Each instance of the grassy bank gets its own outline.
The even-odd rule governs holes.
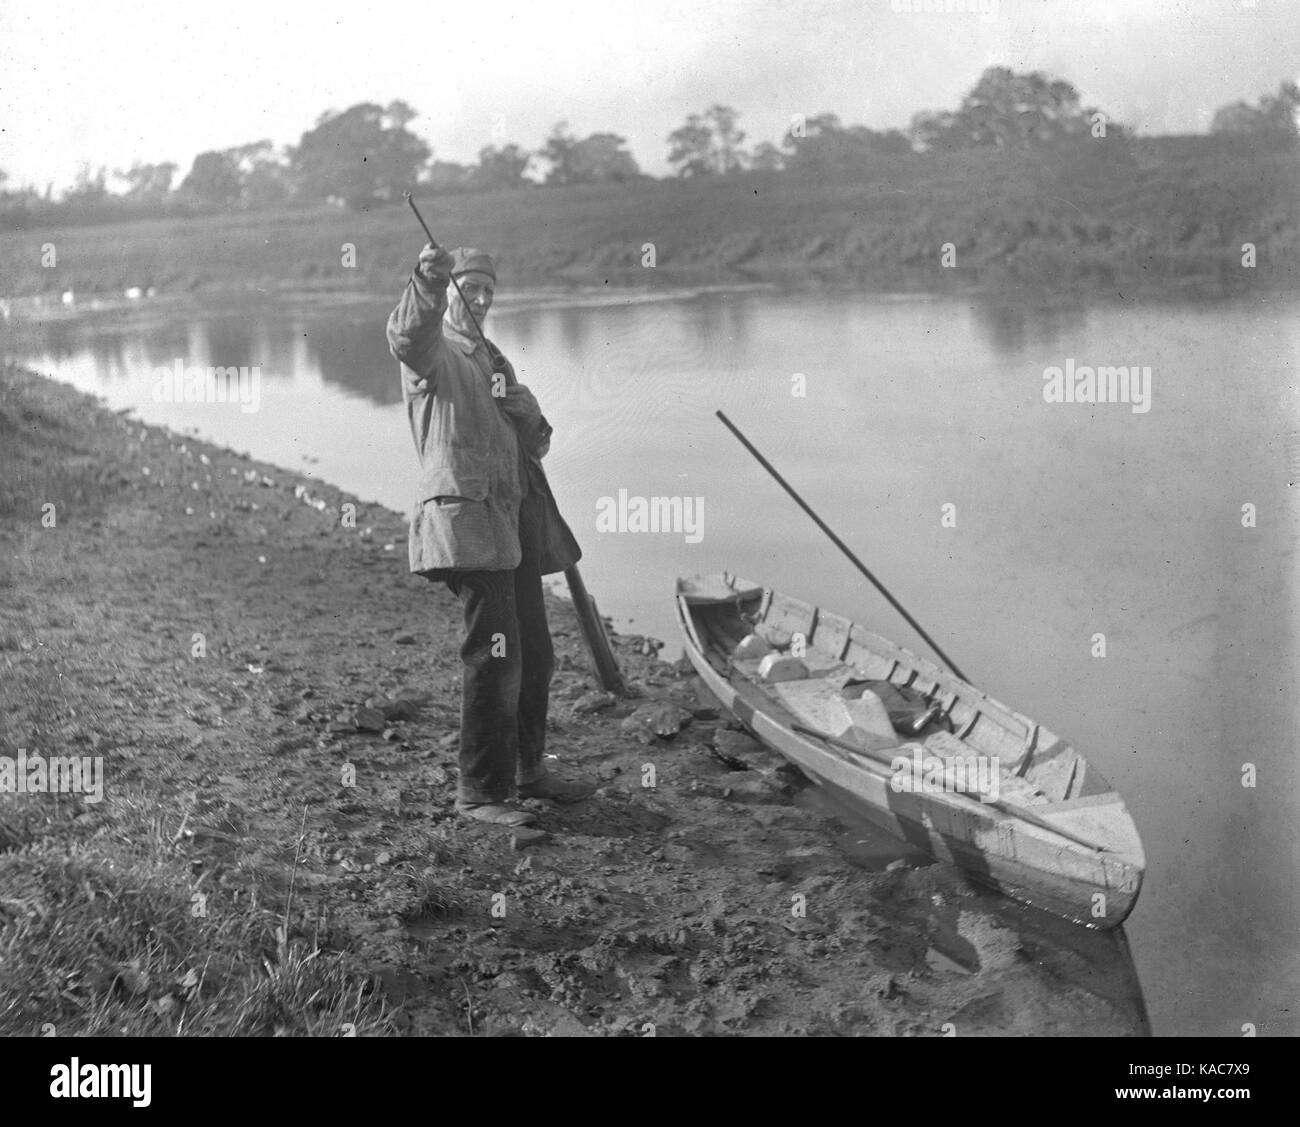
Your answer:
[[[1300,255],[1300,160],[1296,152],[1220,137],[1137,140],[1127,147],[1102,142],[1056,150],[884,156],[860,177],[835,182],[775,174],[438,197],[421,201],[427,219],[439,239],[499,251],[503,286],[647,286],[760,281],[849,285],[885,290],[967,287],[1138,290],[1296,285]],[[293,211],[0,233],[5,292],[11,296],[73,292],[117,296],[130,286],[167,292],[225,289],[391,290],[424,240],[407,208],[396,206],[359,214],[330,210]],[[1258,266],[1242,268],[1242,244],[1257,246]],[[42,267],[42,246],[54,244],[58,265]],[[941,247],[953,244],[956,266],[941,266]],[[656,266],[642,266],[646,243],[654,244]],[[345,243],[355,247],[355,267],[343,266]]]
[[[408,575],[402,519],[281,469],[111,413],[67,387],[10,367],[0,371],[0,757],[82,755],[102,764],[102,802],[79,793],[0,793],[0,1034],[295,1035],[484,1034],[860,1033],[938,1035],[948,1021],[967,1033],[1144,1033],[1146,1021],[1122,937],[1049,923],[967,883],[955,870],[887,850],[852,864],[841,847],[862,837],[809,805],[802,781],[702,699],[694,679],[639,636],[614,639],[635,696],[593,712],[578,703],[594,688],[568,604],[550,604],[558,657],[549,741],[557,773],[583,772],[601,784],[595,799],[569,808],[536,804],[547,839],[530,845],[453,813],[459,699],[458,606],[447,592]],[[681,733],[666,740],[624,722],[653,699],[682,710]],[[356,527],[342,523],[343,505],[356,504]],[[795,896],[806,897],[807,916],[791,914]]]

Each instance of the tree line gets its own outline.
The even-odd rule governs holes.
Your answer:
[[[535,151],[514,143],[484,146],[472,165],[436,159],[428,143],[408,128],[418,112],[401,100],[386,105],[363,103],[322,114],[296,145],[277,148],[268,140],[200,153],[178,185],[176,163],[137,163],[112,175],[125,187],[111,191],[106,169],[83,166],[73,187],[56,200],[51,190],[5,190],[6,174],[0,169],[0,224],[13,227],[44,219],[91,221],[327,203],[359,210],[399,202],[403,191],[413,187],[432,194],[626,182],[647,179],[620,134],[601,132],[579,137],[561,120]],[[1085,105],[1071,83],[1036,72],[1018,74],[1006,67],[989,67],[955,110],[917,112],[906,130],[876,131],[861,125],[844,125],[834,112],[795,116],[778,145],[766,140],[748,149],[736,109],[719,103],[691,116],[667,137],[667,160],[677,178],[780,172],[839,178],[853,177],[885,155],[921,155],[970,148],[1022,149],[1102,137],[1127,138],[1127,129],[1096,107]],[[1246,135],[1272,142],[1296,141],[1300,116],[1300,87],[1284,81],[1276,94],[1221,107],[1212,119],[1212,133]]]

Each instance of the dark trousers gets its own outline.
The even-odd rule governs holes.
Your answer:
[[[523,498],[519,522],[523,561],[514,571],[461,571],[449,573],[445,583],[463,603],[465,635],[460,651],[463,663],[463,685],[458,800],[463,803],[497,803],[513,797],[517,784],[535,782],[547,773],[543,759],[550,684],[555,664],[538,563],[542,498],[533,492]]]

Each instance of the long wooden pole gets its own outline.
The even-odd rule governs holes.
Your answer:
[[[597,678],[605,690],[623,695],[626,689],[617,661],[614,656],[605,628],[594,599],[589,595],[576,564],[565,570],[565,576]]]
[[[718,410],[715,414],[765,469],[886,599],[891,605],[944,662],[955,675],[965,681],[966,677],[955,664],[903,606],[884,586],[852,551],[783,478],[780,474],[729,419],[722,411]]]
[[[590,595],[575,564],[564,571],[576,612],[597,678],[603,689],[623,695],[626,690],[622,675],[594,600]],[[493,353],[481,326],[463,295],[453,275],[451,280],[461,301],[490,357]],[[436,249],[438,245],[409,192],[405,192],[404,197],[423,229],[431,246]]]

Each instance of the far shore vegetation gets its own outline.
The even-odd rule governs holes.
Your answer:
[[[579,138],[561,121],[535,151],[507,142],[484,146],[473,165],[442,161],[410,127],[417,111],[403,102],[364,104],[323,115],[296,145],[277,149],[268,140],[201,154],[178,184],[175,164],[138,164],[113,173],[84,167],[75,186],[56,198],[51,189],[11,188],[0,170],[0,251],[7,266],[0,296],[139,294],[223,290],[365,290],[389,288],[424,240],[401,198],[410,189],[439,237],[497,250],[510,286],[645,286],[765,281],[907,290],[977,285],[1128,290],[1294,286],[1300,236],[1300,87],[1284,81],[1275,93],[1220,108],[1207,135],[1159,137],[1136,134],[1057,77],[992,67],[952,111],[918,111],[907,130],[876,131],[826,112],[794,117],[779,141],[749,142],[734,108],[718,104],[692,115],[665,139],[673,176],[645,176],[622,136],[608,131]]]

